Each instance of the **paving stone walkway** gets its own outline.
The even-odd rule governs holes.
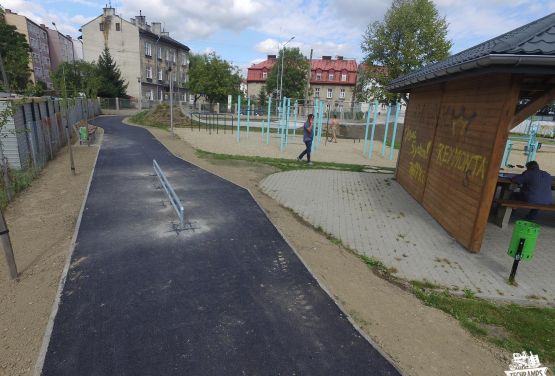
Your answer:
[[[397,275],[410,280],[426,280],[460,290],[467,288],[473,290],[480,297],[521,302],[539,302],[555,305],[555,214],[541,212],[538,223],[542,226],[534,258],[528,262],[521,262],[517,275],[518,286],[511,286],[506,282],[512,266],[512,259],[506,254],[512,231],[512,223],[505,231],[489,223],[481,252],[477,254],[469,253],[451,237],[389,174],[373,173],[358,173],[324,170],[278,172],[259,183],[264,191],[283,205],[290,208],[312,224],[340,239],[344,244],[360,253],[377,258],[387,266],[397,269]]]

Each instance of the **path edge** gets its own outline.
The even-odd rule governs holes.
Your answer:
[[[54,325],[55,318],[56,318],[63,290],[71,262],[72,256],[74,252],[78,233],[88,197],[98,158],[101,149],[104,136],[104,132],[99,136],[98,149],[89,178],[80,211],[76,222],[74,231],[69,248],[64,267],[61,274],[56,295],[53,304],[52,309],[44,334],[42,342],[33,372],[33,376],[41,376]]]
[[[337,301],[328,289],[307,264],[296,249],[290,242],[285,235],[274,223],[269,216],[267,212],[260,204],[251,191],[251,190],[226,178],[221,176],[179,156],[174,153],[160,140],[150,131],[150,127],[137,124],[130,122],[128,117],[124,117],[121,121],[126,125],[144,129],[146,130],[175,157],[188,163],[200,169],[218,177],[245,190],[264,214],[267,219],[285,241],[288,246],[292,249],[294,253],[312,277],[317,282],[319,286],[330,298],[347,319],[354,328],[380,355],[386,359],[401,376],[407,376],[399,368],[391,356],[381,349],[381,347],[367,334],[360,327],[342,305],[341,303]],[[181,141],[186,142],[182,138],[176,135]]]

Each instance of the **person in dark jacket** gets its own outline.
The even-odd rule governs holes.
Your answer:
[[[306,154],[308,163],[311,164],[311,150],[313,138],[313,124],[314,116],[313,114],[309,114],[306,122],[303,127],[303,140],[305,144],[306,148],[297,158],[300,161]]]
[[[534,204],[540,204],[551,205],[553,202],[553,197],[551,188],[552,182],[552,178],[550,174],[544,171],[540,170],[539,164],[535,161],[531,161],[526,164],[526,169],[523,173],[512,178],[512,182],[521,185],[521,192],[514,197],[515,199]],[[534,219],[537,217],[538,209],[531,209],[526,219]]]

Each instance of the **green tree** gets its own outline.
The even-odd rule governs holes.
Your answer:
[[[71,63],[67,62],[62,63],[58,68],[51,73],[51,77],[56,91],[60,96],[62,94],[64,82],[69,97],[75,97],[83,93],[89,98],[97,98],[101,83],[97,64],[83,61],[76,61]]]
[[[384,88],[391,80],[424,66],[447,58],[452,44],[447,38],[448,24],[444,18],[440,16],[432,0],[393,0],[391,7],[387,12],[383,21],[377,21],[369,25],[364,35],[361,47],[365,56],[364,61],[368,66],[377,65],[385,66],[385,70],[373,69],[363,70],[360,80],[360,92],[366,92],[366,99],[373,96],[381,100],[394,100],[396,95],[386,92]],[[371,82],[373,84],[371,89],[367,88]]]
[[[98,90],[98,96],[106,98],[127,98],[126,90],[128,85],[121,76],[121,72],[116,63],[111,56],[108,48],[105,48],[101,55],[99,56],[98,67],[98,72],[100,83]]]
[[[276,62],[267,76],[266,85],[266,91],[273,94],[275,96],[279,97],[279,87],[281,80],[281,63],[283,55],[283,72],[282,97],[303,99],[305,95],[306,89],[308,85],[308,72],[310,68],[310,64],[308,60],[301,52],[299,48],[287,48],[281,50]]]
[[[214,103],[218,102],[222,103],[227,101],[227,95],[236,96],[240,94],[240,85],[242,80],[239,69],[212,52],[209,54],[191,56],[191,63],[189,73],[189,80],[187,84],[187,89],[191,91],[195,96],[195,103],[201,95],[205,95],[210,103]]]
[[[8,82],[8,89],[16,91],[24,91],[30,79],[29,58],[30,48],[23,34],[17,32],[15,27],[6,23],[4,16],[4,10],[0,6],[0,58],[2,59]]]
[[[261,89],[258,96],[258,106],[262,108],[267,105],[267,95],[265,85],[262,85]]]

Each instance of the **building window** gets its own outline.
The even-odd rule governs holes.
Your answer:
[[[333,97],[333,90],[332,88],[328,88],[327,91],[327,98],[330,99]]]
[[[148,66],[146,68],[146,78],[148,79],[152,79],[152,67]]]
[[[331,106],[328,102],[328,104],[326,104],[326,111],[328,111],[329,113]]]
[[[262,72],[262,79],[267,79],[267,72],[263,71],[265,72]]]
[[[315,95],[313,95],[317,98],[319,98],[320,94],[320,88],[318,87],[316,88],[315,89]]]
[[[345,89],[343,88],[340,89],[339,98],[343,98],[341,99],[345,98]]]
[[[343,112],[343,105],[339,105],[338,108],[338,109],[340,113]]]
[[[176,54],[174,51],[172,54],[172,59],[173,63],[176,63]]]
[[[158,80],[161,81],[163,80],[163,71],[164,70],[160,69],[158,71]]]
[[[161,60],[162,58],[162,47],[158,47],[157,58]]]
[[[102,21],[99,25],[99,29],[100,31],[104,31],[104,24]]]
[[[120,31],[121,29],[121,25],[120,23],[116,23],[115,25],[116,29],[116,31]]]
[[[188,64],[188,60],[186,55],[183,55],[182,60],[182,64],[183,66],[187,66]]]
[[[149,100],[153,100],[153,91],[154,90],[150,89],[147,95],[147,99]]]
[[[321,80],[321,73],[316,73],[316,80],[319,81]]]
[[[190,104],[194,104],[194,95],[192,94],[189,95],[189,100]]]
[[[341,81],[347,81],[347,73],[342,73],[341,77]]]
[[[150,43],[145,43],[145,55],[148,56],[152,56],[152,47]]]
[[[170,61],[170,51],[168,50],[166,50],[166,61]]]
[[[328,79],[329,81],[333,81],[334,79],[334,74],[332,70],[328,75]]]

